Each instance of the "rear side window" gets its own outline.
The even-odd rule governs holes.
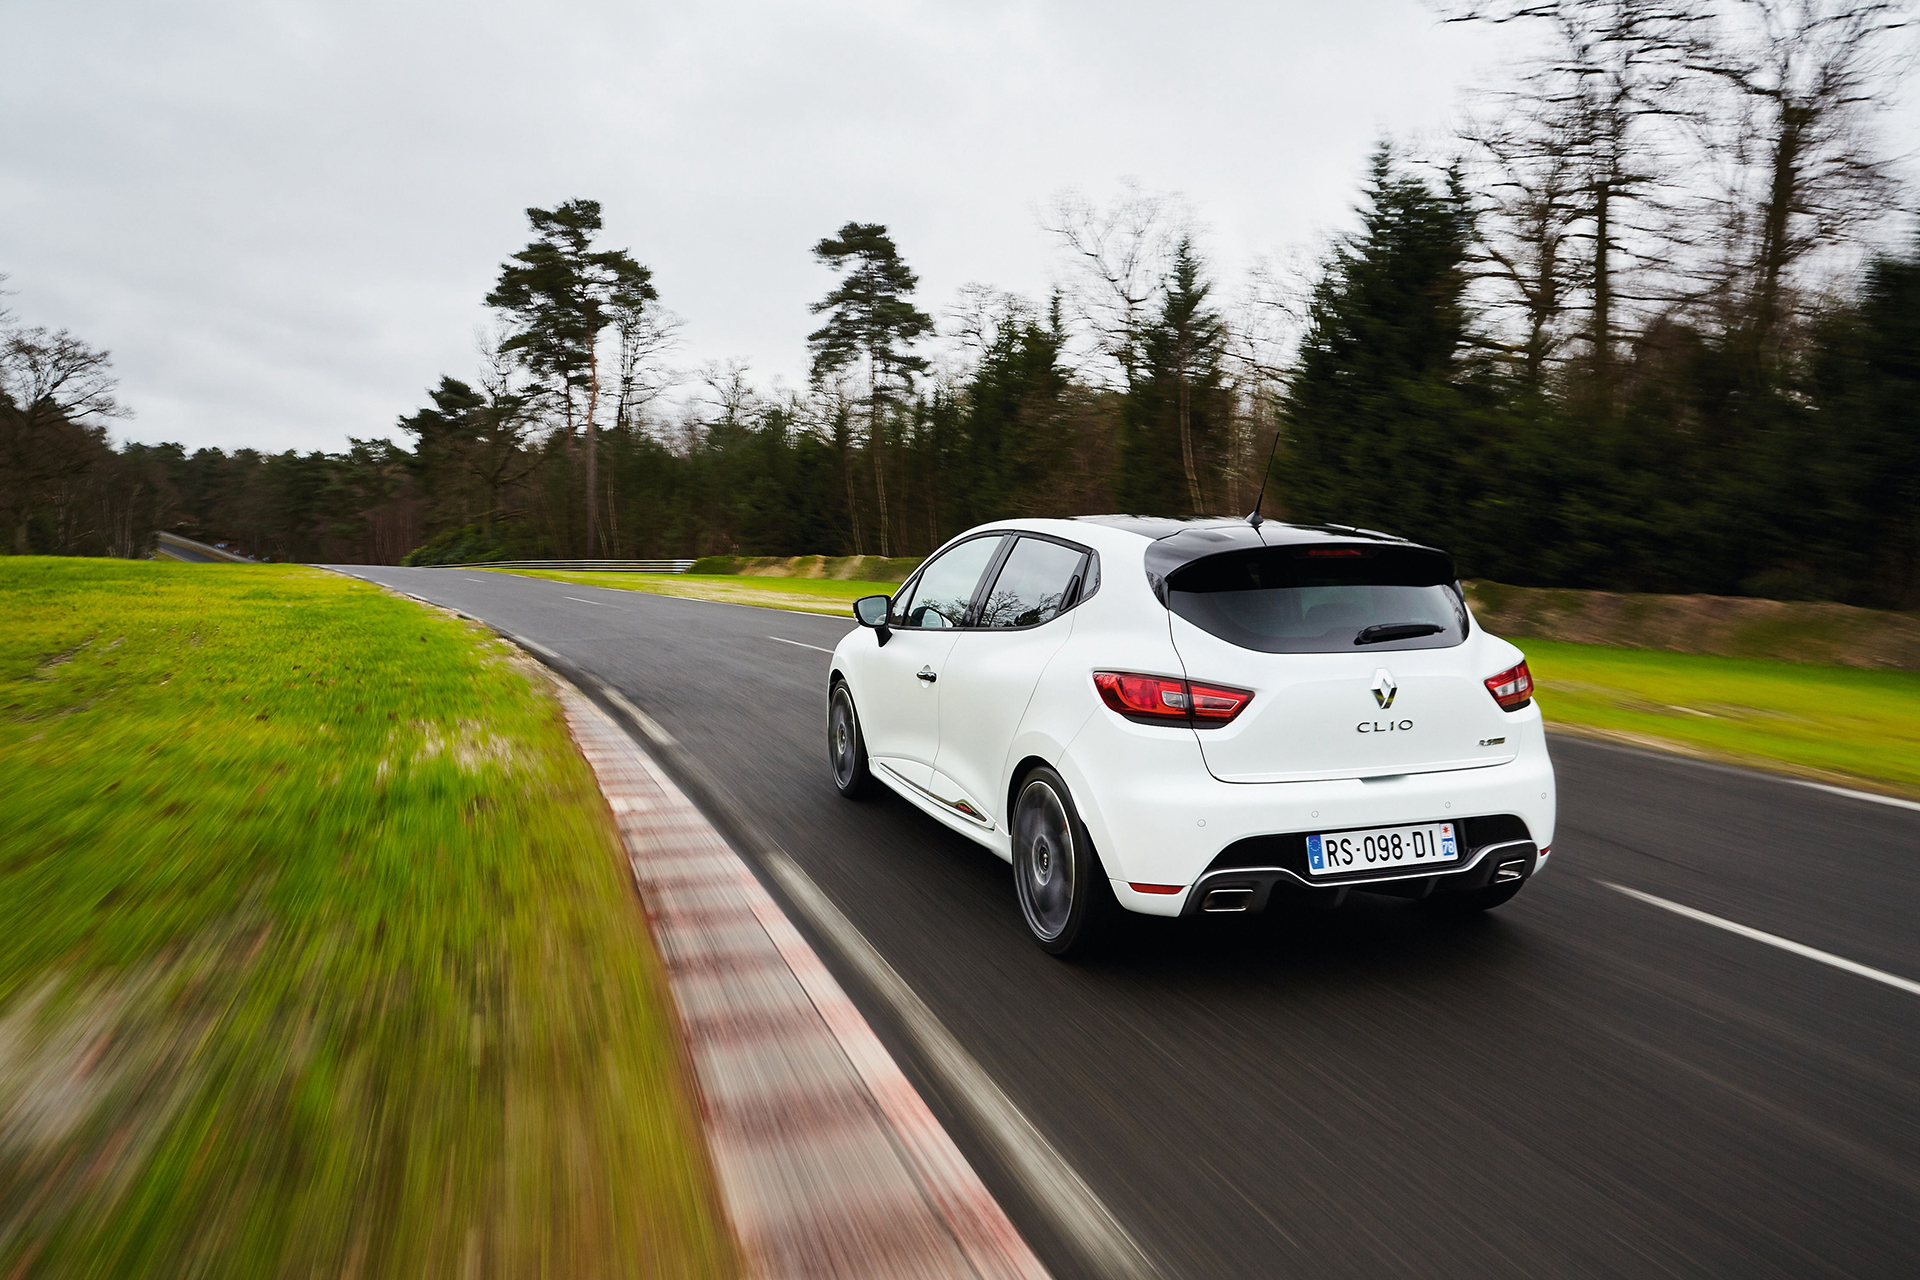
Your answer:
[[[1082,588],[1084,551],[1040,538],[1021,537],[1010,552],[984,603],[977,626],[999,629],[1025,628],[1051,621],[1072,604]]]
[[[1236,646],[1263,652],[1294,653],[1390,651],[1450,647],[1464,641],[1468,619],[1464,606],[1453,585],[1454,568],[1448,556],[1427,549],[1399,547],[1289,546],[1229,552],[1197,560],[1173,572],[1167,579],[1167,607],[1192,624]]]
[[[935,629],[966,626],[969,608],[980,579],[1001,545],[1002,536],[990,535],[967,540],[946,550],[923,568],[912,590],[904,600],[896,599],[893,626]]]

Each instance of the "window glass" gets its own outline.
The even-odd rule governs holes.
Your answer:
[[[979,625],[991,628],[1015,628],[1039,625],[1057,617],[1070,602],[1068,597],[1085,556],[1082,551],[1040,538],[1020,537],[1001,570],[984,604]]]
[[[1239,647],[1273,653],[1388,651],[1449,647],[1465,640],[1467,614],[1451,583],[1452,563],[1436,553],[1409,548],[1293,547],[1230,552],[1202,559],[1173,572],[1168,581],[1168,608],[1195,625]]]
[[[897,626],[917,628],[947,628],[965,625],[968,608],[980,578],[1003,541],[998,536],[985,536],[964,542],[946,551],[925,566],[910,597],[904,604],[896,606]]]

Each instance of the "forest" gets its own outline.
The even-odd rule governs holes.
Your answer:
[[[485,304],[495,323],[472,368],[439,374],[397,424],[362,423],[345,452],[275,453],[112,442],[121,409],[106,353],[0,313],[0,551],[143,556],[158,529],[230,543],[261,559],[382,563],[711,555],[924,554],[958,531],[1000,517],[1110,512],[1246,515],[1263,487],[1266,517],[1375,528],[1452,550],[1466,575],[1516,584],[1837,600],[1885,608],[1920,609],[1920,248],[1912,191],[1875,127],[1912,61],[1911,6],[1889,0],[1533,0],[1441,8],[1440,21],[1522,24],[1536,52],[1464,103],[1455,135],[1416,149],[1384,140],[1365,164],[1350,226],[1289,269],[1265,263],[1226,279],[1182,199],[1129,186],[1104,201],[1064,192],[1042,218],[1060,268],[1051,294],[1034,299],[974,284],[943,305],[920,297],[909,251],[884,224],[848,221],[812,248],[831,286],[814,305],[807,386],[762,385],[745,362],[676,367],[676,323],[639,251],[605,244],[600,204],[581,198],[527,211],[529,242],[506,258]]]

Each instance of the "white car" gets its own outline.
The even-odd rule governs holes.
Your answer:
[[[1372,531],[1238,519],[1175,520],[1116,516],[1002,521],[961,534],[928,559],[894,596],[863,597],[854,608],[861,624],[836,646],[830,675],[829,748],[835,785],[850,798],[872,793],[876,779],[939,821],[1009,859],[1027,928],[1044,950],[1063,955],[1094,943],[1122,909],[1158,916],[1260,911],[1281,895],[1337,906],[1354,887],[1476,911],[1508,901],[1549,857],[1555,821],[1555,780],[1523,653],[1475,625],[1446,553]]]

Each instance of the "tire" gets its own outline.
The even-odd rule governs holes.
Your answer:
[[[1434,911],[1446,914],[1467,915],[1494,909],[1508,902],[1519,893],[1526,881],[1521,881],[1435,896],[1426,901]]]
[[[858,716],[847,684],[842,680],[835,683],[830,694],[828,734],[828,747],[830,770],[836,788],[843,797],[855,800],[868,799],[875,793],[878,784],[872,776]]]
[[[1041,950],[1058,957],[1089,955],[1110,937],[1121,910],[1063,779],[1052,769],[1040,765],[1025,775],[1017,788],[1013,817],[1013,868],[1017,898],[1030,935]]]

